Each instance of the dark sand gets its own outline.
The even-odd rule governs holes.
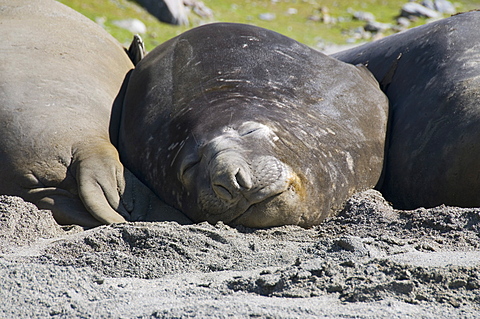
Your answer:
[[[130,223],[100,227],[85,231],[79,227],[61,227],[56,224],[48,211],[42,211],[16,197],[0,196],[0,318],[176,318],[193,317],[232,318],[480,318],[480,208],[468,209],[441,206],[436,208],[401,211],[392,209],[376,191],[367,191],[352,198],[339,215],[312,229],[289,226],[258,230],[230,227],[220,223],[214,226],[205,223],[183,226],[173,223]]]

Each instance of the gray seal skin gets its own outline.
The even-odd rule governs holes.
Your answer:
[[[139,62],[128,83],[119,135],[119,146],[122,162],[167,203],[180,210],[194,221],[222,222],[250,227],[264,227],[288,224],[296,224],[306,227],[320,223],[325,218],[342,207],[343,202],[352,194],[375,186],[382,171],[388,102],[373,77],[363,66],[356,67],[331,58],[277,33],[249,25],[221,23],[198,27],[160,45]]]
[[[123,48],[99,26],[68,7],[52,0],[0,0],[1,21],[0,68],[0,194],[18,195],[44,209],[50,209],[57,221],[62,224],[77,224],[88,227],[137,219],[147,216],[149,212],[161,206],[157,197],[120,164],[118,153],[109,138],[110,114],[113,102],[127,73],[133,66]]]
[[[385,181],[379,189],[396,208],[411,209],[423,206],[432,207],[442,204],[467,207],[480,207],[480,168],[479,164],[480,152],[480,12],[469,12],[434,22],[352,49],[332,55],[340,60],[352,63],[364,63],[379,81],[391,104],[391,125],[389,129],[388,153],[386,157]]]

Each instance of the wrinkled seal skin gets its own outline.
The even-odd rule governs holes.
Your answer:
[[[263,227],[287,224],[296,224],[306,227],[317,224],[341,207],[344,201],[353,193],[376,186],[382,168],[388,104],[385,97],[370,73],[363,67],[357,67],[337,61],[277,33],[253,26],[223,23],[206,25],[189,31],[159,46],[143,59],[132,73],[127,89],[120,130],[119,147],[122,161],[167,203],[182,211],[194,221],[223,222],[234,225],[239,224],[250,227]]]
[[[2,37],[0,47],[0,193],[20,196],[41,208],[52,210],[55,218],[61,224],[77,224],[88,227],[144,217],[149,210],[160,207],[159,200],[120,163],[118,153],[109,138],[110,114],[113,102],[121,86],[126,73],[133,67],[123,48],[100,27],[85,17],[63,5],[51,0],[0,0],[0,26]]]
[[[381,40],[333,55],[340,60],[352,63],[364,63],[379,81],[391,104],[391,126],[389,130],[389,142],[384,185],[380,189],[384,196],[398,208],[411,209],[418,207],[432,207],[442,204],[469,207],[480,207],[480,168],[479,164],[480,150],[480,12],[471,12],[458,15],[387,37]]]

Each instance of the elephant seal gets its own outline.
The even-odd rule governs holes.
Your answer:
[[[109,129],[112,105],[127,73],[133,66],[123,48],[99,26],[68,7],[51,0],[0,0],[2,40],[0,46],[0,193],[19,196],[43,209],[50,209],[59,224],[77,224],[88,227],[141,218],[150,212],[165,205],[120,163],[118,153],[110,141]]]
[[[457,15],[422,26],[355,48],[332,55],[340,60],[355,64],[364,62],[379,82],[391,103],[391,122],[388,135],[389,142],[386,164],[385,181],[379,189],[395,207],[403,209],[412,209],[423,206],[432,207],[442,204],[467,207],[480,207],[480,128],[480,12],[476,11]]]
[[[131,75],[126,91],[119,136],[119,150],[122,162],[168,204],[182,211],[194,221],[222,222],[250,227],[263,227],[292,224],[308,227],[319,223],[333,212],[338,210],[351,194],[375,186],[382,171],[388,103],[373,77],[363,66],[357,67],[335,60],[278,33],[249,25],[220,23],[205,25],[188,31],[158,46],[141,60]]]

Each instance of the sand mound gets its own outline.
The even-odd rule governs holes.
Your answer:
[[[206,223],[182,226],[175,223],[131,223],[106,226],[84,231],[78,227],[62,228],[55,223],[50,213],[14,197],[0,196],[0,275],[1,317],[31,318],[38,316],[99,318],[106,317],[139,318],[190,317],[262,317],[283,318],[287,317],[436,318],[454,317],[473,318],[480,316],[480,209],[465,209],[441,206],[436,208],[407,211],[394,210],[376,191],[368,191],[350,198],[343,212],[319,226],[310,229],[288,226],[257,230],[240,227],[233,228],[220,223],[214,226]]]

